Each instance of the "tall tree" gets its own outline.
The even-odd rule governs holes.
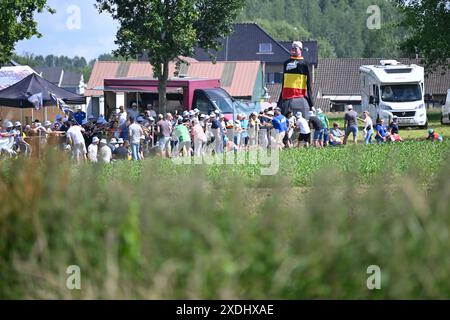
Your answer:
[[[411,54],[417,54],[421,56],[425,65],[431,72],[442,66],[449,70],[450,66],[448,58],[450,58],[450,2],[447,0],[395,0],[395,2],[403,14],[403,18],[400,25],[407,28],[409,34],[401,44],[402,49]]]
[[[165,111],[166,105],[166,91],[169,74],[169,62],[176,60],[180,61],[180,57],[192,55],[197,45],[209,52],[219,49],[220,44],[218,40],[230,34],[232,30],[232,24],[245,4],[245,0],[96,0],[99,12],[109,12],[113,18],[119,22],[120,27],[117,33],[116,43],[120,48],[114,53],[127,57],[133,57],[146,52],[154,69],[154,73],[159,81],[159,107]]]
[[[33,36],[41,37],[42,35],[38,32],[37,23],[34,18],[35,14],[47,11],[54,14],[54,10],[47,6],[46,0],[34,0],[6,1],[2,0],[0,3],[0,65],[9,61],[13,55],[15,46],[18,41],[31,38]]]

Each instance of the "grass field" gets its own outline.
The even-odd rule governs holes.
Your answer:
[[[0,169],[0,299],[140,299],[384,299],[447,299],[450,293],[450,207],[450,180],[447,176],[450,139],[440,143],[410,141],[396,144],[285,151],[280,154],[280,170],[276,176],[260,176],[260,165],[176,165],[172,162],[152,159],[142,163],[116,163],[106,166],[74,166],[59,156],[50,155],[41,162],[18,160],[2,162]],[[366,287],[367,269],[371,264],[381,267],[382,290],[371,291]],[[81,270],[81,291],[71,291],[66,288],[66,268],[76,264]],[[413,131],[422,137],[426,131]]]
[[[434,111],[428,111],[429,127],[434,129],[440,134],[446,138],[450,140],[450,125],[441,125],[441,112],[433,110]],[[401,135],[403,139],[408,140],[417,140],[423,139],[427,137],[427,131],[423,129],[413,128],[401,128]],[[342,128],[344,124],[343,118],[344,114],[342,113],[337,113],[339,114],[334,113],[329,115],[330,123],[338,122]]]

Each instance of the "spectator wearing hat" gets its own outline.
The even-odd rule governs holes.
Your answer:
[[[201,157],[203,154],[204,146],[206,145],[207,139],[206,135],[203,128],[200,123],[200,121],[196,118],[194,118],[192,122],[193,122],[192,132],[191,133],[194,146],[194,156],[197,157]]]
[[[317,109],[317,116],[322,123],[324,129],[322,140],[322,146],[327,146],[327,145],[329,141],[329,135],[330,129],[329,131],[330,126],[328,117],[323,113],[322,109],[318,108],[320,109]]]
[[[142,127],[138,124],[137,125],[136,120],[133,116],[130,119],[131,124],[128,129],[131,146],[132,153],[132,157],[134,161],[138,161],[141,160],[140,151],[141,138],[144,134]]]
[[[112,158],[112,154],[111,150],[108,145],[108,143],[106,139],[101,139],[100,141],[98,153],[98,159],[99,163],[107,164],[111,162]]]
[[[298,148],[302,148],[302,144],[305,147],[309,147],[309,146],[311,139],[311,129],[308,122],[303,116],[302,112],[297,112],[296,115],[297,121],[296,125],[299,131],[298,145],[297,143]]]
[[[68,121],[69,128],[66,134],[68,142],[71,148],[73,155],[73,159],[79,164],[82,160],[86,160],[86,156],[87,152],[85,144],[85,140],[83,136],[84,129],[80,126],[79,126],[74,122]]]
[[[392,122],[389,127],[389,132],[392,134],[399,134],[399,130],[398,117],[393,115]]]
[[[284,73],[283,78],[282,90],[279,105],[282,109],[282,113],[285,114],[290,111],[296,112],[299,111],[306,115],[308,111],[310,111],[313,106],[313,101],[311,97],[312,92],[311,85],[311,80],[309,68],[303,57],[303,43],[299,41],[295,41],[292,45],[291,50],[291,58],[284,63],[283,72]]]
[[[181,152],[182,156],[189,156],[191,148],[191,138],[188,127],[189,125],[189,119],[183,119],[177,126],[174,133],[176,137],[178,140],[177,148],[175,153],[175,157],[178,157]]]
[[[77,124],[81,126],[83,122],[86,118],[86,113],[84,112],[83,111],[81,106],[79,106],[78,105],[77,110],[73,115],[74,118],[77,123]]]
[[[127,121],[128,117],[127,111],[126,113],[125,109],[123,105],[119,107],[119,111],[116,115],[117,119],[118,119],[119,127],[125,125]]]
[[[52,133],[52,128],[51,130],[52,125],[51,121],[48,121],[48,120],[44,122],[44,132],[48,135]]]
[[[138,104],[134,102],[135,103],[132,103],[130,108],[128,108],[127,113],[128,119],[132,120],[130,119],[132,118],[136,120],[139,115]]]
[[[315,115],[313,111],[310,111],[308,115],[309,115],[309,122],[310,128],[314,130],[313,137],[313,142],[315,147],[318,148],[323,148],[323,143],[324,127],[322,121]]]
[[[117,139],[115,138],[111,138],[110,142],[109,142],[108,146],[111,150],[113,153],[114,151],[117,147]]]
[[[221,154],[223,153],[224,139],[222,127],[222,125],[215,112],[210,115],[210,121],[211,125],[210,129],[211,131],[215,149],[215,153],[217,154]]]
[[[22,154],[26,156],[30,156],[31,154],[31,146],[26,141],[27,136],[23,129],[23,127],[20,121],[16,121],[14,125],[14,131],[16,140],[15,141],[17,148]]]
[[[116,160],[128,160],[130,155],[130,152],[126,145],[125,141],[123,139],[119,138],[118,140],[118,144],[119,146],[114,150],[113,155],[113,159]]]
[[[260,123],[259,140],[261,148],[265,149],[268,148],[270,143],[269,138],[271,136],[272,124],[272,120],[274,116],[274,112],[273,111],[265,110],[261,116],[260,117],[261,125]]]
[[[99,141],[100,141],[98,137],[94,137],[92,140],[92,143],[89,145],[88,150],[88,160],[93,163],[98,163],[98,147]]]
[[[274,116],[272,120],[272,124],[274,131],[275,129],[276,137],[276,142],[279,148],[283,149],[287,140],[288,123],[288,121],[286,117],[281,113],[281,108],[277,107],[274,112]]]
[[[249,125],[249,119],[248,119],[246,114],[242,113],[241,116],[240,122],[241,128],[241,146],[245,147],[247,150],[247,148],[249,144],[249,131],[248,133]]]
[[[345,126],[344,124],[345,135],[343,143],[345,145],[347,144],[350,134],[353,134],[353,140],[354,144],[357,144],[358,140],[358,133],[359,131],[357,122],[358,116],[358,114],[353,110],[353,106],[352,105],[348,105],[347,110],[349,110],[345,113],[344,120]]]

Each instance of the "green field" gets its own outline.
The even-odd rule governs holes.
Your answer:
[[[429,128],[433,128],[440,134],[446,138],[450,140],[450,125],[441,125],[441,111],[432,111],[428,111]],[[419,140],[423,139],[427,137],[427,132],[425,129],[411,128],[401,128],[401,137],[405,140]],[[343,113],[334,113],[329,115],[330,123],[338,122],[342,128],[344,124],[343,118],[344,114]],[[361,135],[360,140],[361,142],[362,137]]]
[[[442,143],[408,142],[387,145],[357,146],[324,149],[290,150],[281,153],[279,173],[274,176],[260,176],[260,165],[176,165],[169,160],[150,159],[142,163],[121,162],[106,166],[74,165],[51,153],[41,162],[19,160],[3,161],[0,170],[0,299],[55,299],[314,299],[318,298],[367,299],[447,299],[450,293],[450,232],[450,181],[447,177],[450,139]],[[378,264],[382,271],[382,290],[371,291],[366,287],[367,267]],[[81,291],[71,291],[66,288],[66,267],[77,264],[81,270]]]

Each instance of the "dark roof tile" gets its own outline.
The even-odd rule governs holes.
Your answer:
[[[361,95],[359,69],[361,65],[378,65],[382,59],[372,58],[336,58],[334,59],[320,59],[316,74],[316,80],[313,86],[315,90],[320,90],[321,95]],[[425,90],[426,94],[437,95],[445,94],[450,87],[450,71],[443,75],[439,72],[427,76],[425,80]],[[406,64],[414,64],[421,65],[419,59],[396,59],[400,62]]]
[[[277,64],[285,62],[290,56],[289,50],[281,43],[272,38],[265,30],[255,23],[237,23],[233,25],[234,31],[228,38],[220,39],[220,43],[222,44],[222,49],[218,52],[213,52],[217,57],[217,61],[253,61],[257,60],[269,63],[275,63]],[[193,57],[194,58],[199,61],[209,61],[210,59],[209,54],[202,49],[197,48]],[[272,53],[263,54],[259,52],[259,44],[272,44]],[[311,49],[311,54],[317,53],[317,50],[313,47],[317,48],[317,43],[312,41],[307,42]],[[314,56],[312,63],[316,62],[317,58]],[[307,63],[311,63],[308,59]]]

